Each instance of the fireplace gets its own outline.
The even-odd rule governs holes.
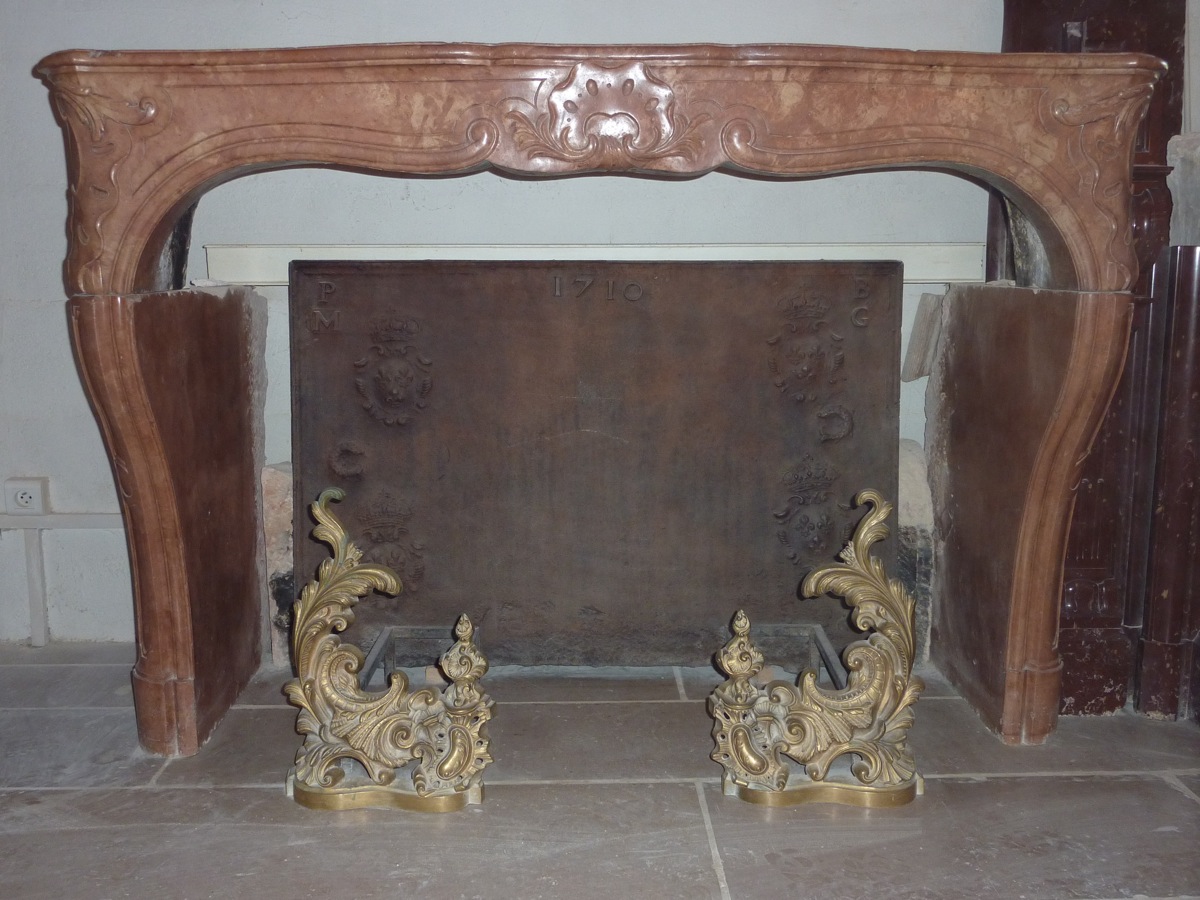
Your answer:
[[[793,46],[596,47],[403,45],[275,51],[59,53],[39,64],[65,133],[71,182],[67,282],[76,352],[117,476],[133,561],[139,657],[133,677],[141,740],[152,752],[193,754],[251,673],[257,660],[258,552],[251,403],[256,377],[244,362],[260,325],[239,294],[210,300],[192,292],[176,293],[190,209],[205,191],[244,172],[294,165],[323,165],[401,175],[452,173],[491,168],[535,177],[590,172],[680,177],[719,169],[788,178],[887,168],[929,168],[962,173],[999,189],[1010,201],[1026,283],[1057,290],[1034,295],[1032,308],[1054,305],[1055,361],[1039,379],[1015,380],[1033,394],[1021,451],[1005,459],[1005,494],[995,499],[971,486],[988,483],[996,462],[985,450],[1002,430],[988,408],[971,409],[971,428],[955,432],[945,464],[955,483],[937,511],[954,575],[940,585],[951,619],[985,605],[997,630],[970,639],[988,642],[985,670],[974,665],[972,647],[942,649],[965,656],[955,674],[989,723],[1009,742],[1041,742],[1054,727],[1060,669],[1055,644],[1062,553],[1077,473],[1122,365],[1136,262],[1130,246],[1128,200],[1133,139],[1162,64],[1141,55],[1075,57],[912,52]],[[960,383],[1001,384],[1014,362],[963,343],[947,369]],[[1038,336],[1028,331],[1008,336],[1022,347]],[[993,315],[987,327],[1002,332],[1010,323]]]

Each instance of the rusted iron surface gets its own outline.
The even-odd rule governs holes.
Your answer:
[[[461,609],[480,625],[481,643],[493,662],[537,664],[696,664],[708,661],[735,608],[743,607],[762,623],[819,622],[842,644],[851,638],[845,607],[797,599],[797,586],[810,567],[831,561],[861,515],[849,502],[865,486],[894,498],[897,478],[900,263],[306,262],[294,264],[292,276],[293,428],[298,538],[312,530],[303,510],[322,489],[336,485],[348,494],[336,511],[368,559],[395,567],[406,586],[399,598],[365,600],[350,638],[364,645],[385,624],[449,627]],[[312,540],[296,540],[297,578],[308,580],[323,553]],[[894,541],[879,556],[894,565]]]

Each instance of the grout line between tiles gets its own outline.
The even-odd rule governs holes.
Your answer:
[[[34,792],[85,792],[89,793],[125,791],[142,792],[185,790],[210,791],[219,790],[284,790],[284,785],[282,781],[273,783],[215,784],[174,784],[94,785],[16,786],[0,786],[0,795],[4,794]]]
[[[679,696],[679,699],[685,701],[689,699],[684,684],[681,668],[678,666],[674,666],[673,670],[675,682]]]
[[[985,781],[992,778],[1088,778],[1155,777],[1164,778],[1172,776],[1200,774],[1200,769],[1184,768],[1179,769],[1107,770],[1084,770],[1072,769],[1028,771],[941,773],[921,773],[926,780],[944,780],[963,779],[979,781]]]
[[[34,791],[100,791],[197,790],[282,789],[282,781],[235,783],[188,783],[164,784],[159,782],[160,777],[174,760],[168,759],[146,784],[116,785],[0,786],[0,794]],[[970,780],[982,782],[995,778],[1005,779],[1020,778],[1064,778],[1087,777],[1097,778],[1132,777],[1159,778],[1180,789],[1196,802],[1200,802],[1200,798],[1175,779],[1180,775],[1200,775],[1200,768],[1152,772],[1140,771],[1121,771],[1006,773],[970,773],[954,775],[922,775],[928,780]],[[488,781],[484,788],[493,787],[569,786],[640,785],[673,784],[718,785],[722,782],[720,774],[707,778],[661,776],[663,777],[524,779],[519,778]]]
[[[982,782],[992,778],[1010,779],[1019,778],[1114,778],[1127,777],[1160,778],[1199,775],[1200,769],[1179,769],[1175,770],[1118,770],[1015,772],[921,774],[926,780],[969,780]],[[709,778],[683,777],[639,777],[590,779],[580,778],[538,779],[508,779],[487,781],[488,785],[522,786],[535,785],[583,785],[628,784],[720,783],[720,775],[715,775]]]
[[[505,700],[501,697],[492,697],[498,706],[555,705],[622,705],[627,706],[639,704],[678,704],[682,703],[695,704],[705,702],[700,700],[670,698],[666,699],[636,699],[632,700],[610,699],[549,700]]]
[[[77,706],[6,706],[0,705],[0,712],[15,711],[59,712],[100,711],[134,710],[134,706],[130,704],[116,706],[99,705]]]
[[[1160,775],[1168,784],[1195,802],[1200,803],[1200,797],[1183,783],[1176,774],[1167,773]]]
[[[510,779],[487,781],[484,788],[495,786],[560,786],[627,785],[678,784],[720,783],[720,776],[715,775],[711,778],[681,777],[666,776],[658,777],[599,778],[593,779]]]
[[[159,767],[151,778],[146,787],[152,788],[157,786],[158,779],[171,763],[173,759],[169,758],[164,760],[163,764]]]
[[[128,785],[48,786],[0,786],[0,794],[40,791],[52,792],[81,791],[88,792],[111,791],[157,791],[190,790],[217,791],[250,789],[261,790],[284,790],[284,780],[268,782],[206,784],[194,783],[163,784],[156,781],[161,770],[148,783]],[[676,777],[609,779],[518,779],[487,782],[484,788],[505,787],[639,785],[711,784],[716,785],[720,783],[720,776],[715,776],[709,779],[690,777]]]
[[[104,662],[81,662],[77,663],[59,662],[39,662],[33,663],[17,662],[5,663],[0,661],[0,669],[7,668],[18,668],[51,669],[74,667],[119,667],[125,669],[131,669],[135,663],[131,661],[122,663]]]
[[[278,782],[262,782],[219,784],[159,784],[146,788],[158,791],[183,790],[200,790],[204,791],[225,790],[278,790],[281,794],[285,794],[285,780],[281,778]]]
[[[731,900],[731,896],[712,822],[704,791],[704,782],[696,779],[695,788],[700,809],[704,822],[712,860],[712,864],[719,886],[722,900]]]

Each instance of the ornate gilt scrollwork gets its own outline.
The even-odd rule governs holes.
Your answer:
[[[438,662],[450,683],[443,692],[431,687],[411,691],[405,674],[394,672],[387,690],[376,694],[360,690],[357,676],[365,660],[360,650],[335,636],[354,622],[353,606],[371,590],[394,594],[402,590],[399,578],[386,566],[361,563],[361,553],[327,505],[345,496],[341,490],[327,489],[310,508],[317,524],[312,536],[330,546],[334,555],[321,563],[317,579],[306,586],[295,606],[292,649],[297,676],[284,689],[290,701],[299,708],[296,729],[305,737],[288,778],[289,791],[298,803],[323,810],[380,806],[427,811],[450,811],[482,800],[482,771],[491,761],[486,725],[491,717],[492,701],[477,685],[489,666],[473,640],[474,628],[466,615],[460,616],[455,629],[456,642]],[[398,770],[414,763],[410,779],[397,780]]]
[[[733,637],[717,655],[718,664],[728,677],[708,699],[716,748],[710,756],[724,767],[724,792],[758,804],[775,805],[825,801],[872,807],[901,805],[913,799],[923,788],[907,738],[914,717],[912,708],[925,684],[913,672],[915,602],[899,582],[888,578],[880,561],[870,556],[871,546],[889,534],[885,521],[893,507],[870,489],[859,494],[856,503],[871,506],[839,557],[840,563],[821,566],[806,577],[801,590],[807,598],[828,592],[844,597],[853,610],[852,621],[859,630],[874,632],[847,647],[842,656],[850,675],[846,689],[840,691],[820,686],[815,671],[804,671],[796,684],[778,680],[762,686],[753,680],[762,671],[765,658],[749,638],[750,621],[740,609],[733,619]],[[803,773],[793,772],[785,756],[803,765]],[[788,784],[795,774],[801,783]],[[842,757],[854,760],[844,767]]]

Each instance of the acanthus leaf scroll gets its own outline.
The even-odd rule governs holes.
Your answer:
[[[122,183],[122,167],[131,154],[136,142],[131,130],[152,127],[156,131],[165,125],[170,107],[169,95],[162,91],[133,98],[114,96],[71,83],[63,78],[51,79],[54,106],[69,135],[92,162],[78,183],[73,180],[68,189],[68,229],[72,237],[67,269],[80,272],[78,290],[99,295],[112,289],[105,282],[108,246],[105,231],[105,221],[121,203],[123,194],[131,189]],[[103,159],[106,166],[101,170],[93,163]]]

